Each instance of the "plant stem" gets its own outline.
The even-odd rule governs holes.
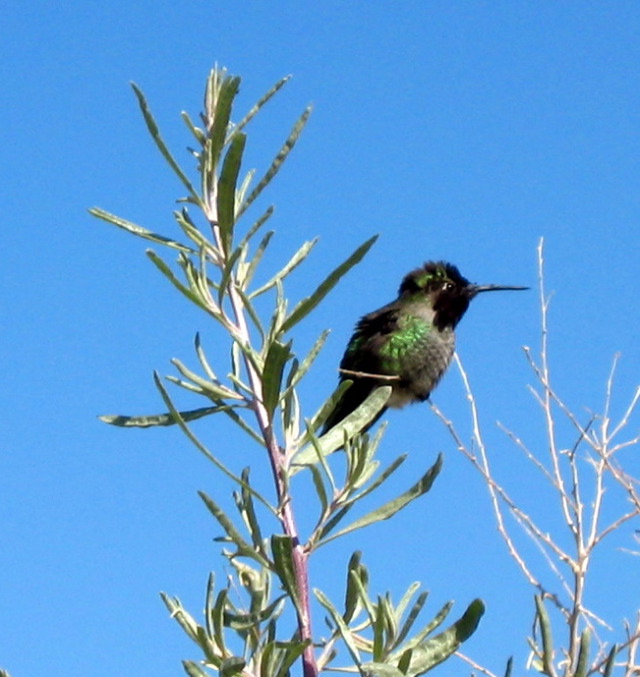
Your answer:
[[[280,521],[286,535],[291,538],[293,545],[293,560],[298,599],[295,605],[296,609],[300,639],[308,644],[302,655],[304,677],[317,677],[318,669],[313,644],[309,598],[308,556],[300,542],[292,505],[291,497],[284,479],[284,462],[285,456],[275,436],[268,412],[263,403],[263,386],[261,377],[249,359],[245,356],[244,360],[249,382],[254,394],[253,406],[258,424],[266,444],[276,489],[278,504],[280,508]],[[228,286],[228,294],[235,318],[237,333],[237,339],[249,343],[250,338],[245,316],[243,301],[231,276]],[[214,224],[213,231],[219,239],[219,232]]]

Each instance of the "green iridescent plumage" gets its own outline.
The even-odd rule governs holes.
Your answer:
[[[398,369],[401,361],[408,351],[424,342],[433,327],[422,318],[407,314],[398,318],[398,324],[397,331],[391,333],[387,341],[380,348],[380,353],[384,366],[390,369]]]

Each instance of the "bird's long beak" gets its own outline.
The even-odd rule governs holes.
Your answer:
[[[469,298],[473,298],[478,294],[484,292],[492,291],[513,290],[528,290],[530,287],[522,286],[506,286],[490,284],[488,285],[470,285],[468,288]]]

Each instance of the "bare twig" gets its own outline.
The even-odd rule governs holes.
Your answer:
[[[338,371],[343,374],[350,376],[354,376],[360,378],[370,378],[382,381],[386,381],[390,382],[399,381],[402,377],[395,375],[386,375],[363,372],[340,368]]]
[[[455,654],[456,656],[468,664],[472,669],[480,672],[488,677],[499,677],[495,673],[478,663],[468,656],[460,651],[456,651]]]
[[[586,605],[585,597],[589,571],[596,549],[606,537],[640,514],[640,482],[625,471],[616,457],[622,450],[640,443],[640,434],[625,440],[617,439],[628,428],[640,402],[640,388],[636,389],[629,404],[616,424],[611,419],[614,379],[619,360],[616,354],[607,382],[602,415],[591,414],[585,425],[552,387],[549,354],[548,311],[551,297],[546,293],[544,283],[544,252],[542,239],[538,248],[538,266],[541,321],[540,355],[536,360],[527,346],[523,351],[537,381],[538,389],[529,388],[542,411],[547,445],[546,461],[511,430],[500,423],[500,428],[555,491],[561,518],[560,526],[570,531],[572,547],[570,552],[564,544],[560,531],[548,532],[539,527],[535,516],[525,512],[494,475],[480,425],[477,404],[459,356],[454,357],[460,374],[472,424],[471,445],[464,443],[453,423],[432,403],[432,409],[445,425],[457,447],[479,472],[488,489],[498,530],[511,556],[529,584],[557,607],[565,621],[566,643],[557,650],[564,657],[558,667],[566,677],[576,669],[584,629],[589,627],[596,642],[596,655],[588,669],[589,674],[604,670],[611,650],[596,631],[598,627],[612,628]],[[561,595],[545,588],[533,565],[519,548],[506,520],[508,513],[542,553],[548,567],[555,574],[568,601],[561,601]],[[625,677],[639,677],[640,669],[635,660],[640,642],[640,614],[634,628],[627,627],[627,640],[617,645],[616,656],[626,649]],[[625,493],[632,507],[602,525],[608,492],[617,487]],[[559,415],[577,430],[577,437],[567,446],[560,445]],[[556,666],[535,639],[530,641],[533,651],[555,674]],[[464,655],[459,656],[471,666],[489,677],[494,677],[490,671]]]

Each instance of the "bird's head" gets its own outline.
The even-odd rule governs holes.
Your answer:
[[[529,287],[492,285],[478,285],[470,283],[466,278],[462,276],[457,267],[444,261],[430,261],[405,276],[399,288],[399,299],[403,302],[426,302],[435,311],[434,324],[440,329],[450,325],[453,329],[467,310],[471,300],[480,293],[488,291],[511,290],[525,290]]]

